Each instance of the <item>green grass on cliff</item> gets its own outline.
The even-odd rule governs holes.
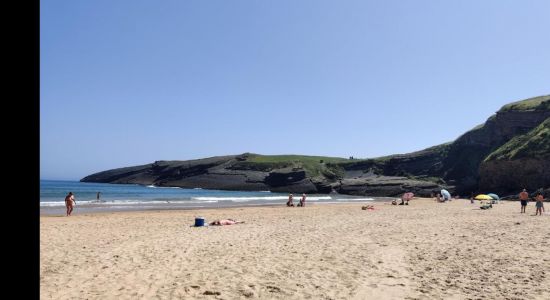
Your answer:
[[[363,165],[366,163],[370,163],[373,165],[381,166],[394,160],[398,160],[405,159],[405,157],[414,157],[426,155],[434,154],[442,156],[446,155],[449,149],[453,142],[449,142],[434,146],[421,150],[409,153],[403,154],[395,154],[378,157],[367,159],[362,159],[346,160],[339,163],[342,167],[349,168],[355,165]]]
[[[548,118],[534,129],[523,135],[516,136],[493,152],[484,160],[486,162],[494,160],[502,160],[517,159],[525,157],[531,157],[535,158],[546,157],[550,157],[550,118]]]
[[[325,176],[329,178],[335,178],[341,176],[341,170],[339,170],[337,166],[332,166],[332,164],[348,161],[348,159],[336,157],[314,156],[292,155],[250,155],[246,161],[249,164],[254,164],[264,170],[268,169],[287,168],[287,167],[294,168],[302,168],[312,177]],[[331,164],[331,166],[327,166],[327,162]]]
[[[546,110],[550,109],[550,95],[542,96],[531,98],[524,100],[511,103],[503,106],[498,112],[513,111],[536,110]]]
[[[329,162],[333,163],[336,162],[348,161],[348,159],[336,157],[315,156],[293,155],[252,155],[246,160],[250,162],[267,163],[292,162],[317,163],[321,160],[328,163]]]

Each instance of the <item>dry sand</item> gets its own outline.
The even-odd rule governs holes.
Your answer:
[[[438,204],[429,199],[413,199],[410,206],[393,206],[386,203],[374,203],[375,211],[361,210],[362,204],[308,204],[306,208],[260,207],[194,210],[102,213],[67,217],[45,216],[40,217],[40,291],[42,299],[343,299],[550,299],[550,215],[534,216],[534,204],[530,202],[527,214],[520,214],[519,202],[506,202],[486,211],[479,210],[479,204],[472,205],[466,200],[455,200],[450,203]],[[218,218],[236,218],[247,223],[229,226],[191,227],[195,216],[204,216],[208,222]]]

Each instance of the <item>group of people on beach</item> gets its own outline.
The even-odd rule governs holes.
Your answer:
[[[409,201],[413,199],[414,197],[414,193],[410,192],[405,192],[401,197],[401,202],[398,204],[397,201],[398,200],[392,200],[392,203],[390,204],[394,205],[409,205]]]
[[[304,193],[303,193],[301,198],[297,206],[300,207],[305,207],[306,198],[306,194]],[[293,194],[289,194],[289,197],[287,202],[286,203],[287,206],[290,207],[294,207],[293,196]]]
[[[544,197],[542,192],[538,192],[534,198],[535,202],[536,211],[535,215],[541,215],[542,217],[542,213],[546,210],[544,210]],[[529,194],[526,189],[524,189],[519,193],[519,197],[521,205],[521,209],[520,213],[526,213],[526,209],[529,199]]]
[[[519,199],[521,207],[520,213],[526,213],[526,208],[530,199],[534,199],[536,210],[535,215],[541,215],[545,212],[544,207],[544,194],[542,190],[537,191],[532,198],[525,188],[518,194],[516,199]],[[494,203],[498,203],[498,200],[492,200],[489,204],[483,205],[479,208],[484,209],[488,209],[493,207],[492,204]],[[475,197],[473,191],[470,200],[473,205]]]
[[[435,202],[436,201],[440,203],[444,203],[452,200],[452,197],[449,191],[443,189],[440,191],[435,191],[432,193],[435,198]]]

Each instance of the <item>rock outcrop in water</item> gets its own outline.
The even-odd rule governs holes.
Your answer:
[[[80,180],[85,182],[130,183],[149,185],[212,189],[285,192],[302,193],[328,193],[335,191],[343,194],[381,196],[397,196],[408,190],[422,196],[429,196],[432,191],[444,188],[463,195],[479,191],[484,192],[513,193],[524,187],[531,190],[550,187],[550,136],[549,132],[550,96],[543,96],[507,104],[483,124],[467,132],[452,142],[407,154],[392,155],[373,159],[349,159],[329,157],[288,155],[284,156],[266,156],[249,153],[184,161],[158,161],[151,164],[110,170],[90,175]]]

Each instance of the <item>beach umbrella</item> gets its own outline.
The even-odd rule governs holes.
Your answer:
[[[481,194],[477,195],[474,199],[479,200],[492,200],[493,198],[491,196],[483,194]]]
[[[445,198],[447,199],[451,199],[451,195],[446,189],[442,189],[441,191],[441,195]]]
[[[493,193],[490,193],[486,195],[489,196],[493,199],[496,200],[500,200],[500,197],[497,195]]]

